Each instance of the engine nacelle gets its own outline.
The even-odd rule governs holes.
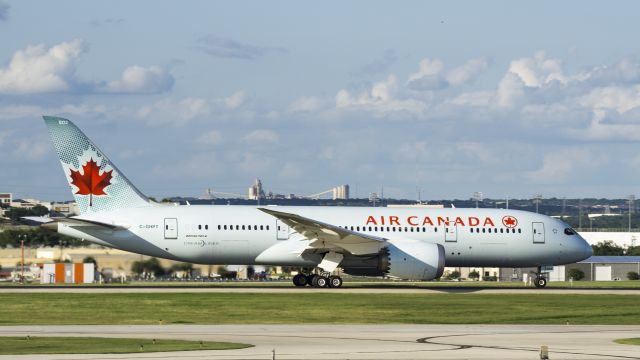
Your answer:
[[[389,240],[389,245],[382,249],[378,254],[371,256],[357,256],[345,257],[340,266],[344,269],[345,273],[353,275],[374,276],[388,276],[408,280],[431,280],[439,277],[443,274],[445,262],[445,256],[444,247],[439,244],[410,240]]]

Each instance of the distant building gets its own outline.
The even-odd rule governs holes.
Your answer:
[[[333,191],[333,200],[342,199],[347,200],[345,199],[349,199],[349,185],[346,184],[344,185],[337,186],[332,189]]]
[[[0,205],[3,205],[10,206],[10,205],[12,201],[12,194],[10,193],[0,193]]]
[[[250,186],[248,190],[248,194],[247,198],[250,200],[254,200],[263,199],[265,198],[265,193],[262,186],[260,179],[256,178],[254,185]]]

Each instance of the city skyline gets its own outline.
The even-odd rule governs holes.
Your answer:
[[[640,120],[640,52],[633,36],[640,28],[634,16],[640,5],[624,1],[625,11],[595,2],[516,4],[498,2],[468,3],[432,4],[410,1],[399,7],[394,3],[356,1],[345,4],[333,2],[307,6],[292,1],[272,4],[137,2],[86,3],[75,1],[59,4],[0,0],[0,187],[0,191],[13,193],[16,198],[72,199],[41,118],[42,114],[68,117],[81,127],[142,192],[151,197],[198,196],[205,189],[245,193],[247,184],[259,176],[273,193],[313,194],[340,184],[350,184],[352,197],[364,198],[384,187],[385,197],[415,199],[469,198],[478,190],[490,198],[573,197],[625,198],[637,192],[640,175]]]

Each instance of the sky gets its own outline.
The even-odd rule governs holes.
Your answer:
[[[639,193],[640,165],[640,58],[638,2],[553,1],[521,2],[328,1],[314,4],[295,1],[262,2],[166,1],[0,1],[0,192],[12,192],[16,198],[34,197],[45,200],[68,200],[72,198],[41,116],[56,115],[73,120],[144,194],[160,198],[167,196],[200,196],[206,190],[243,194],[257,176],[266,189],[277,193],[307,195],[349,183],[352,196],[365,197],[384,188],[384,197],[418,199],[469,198],[476,190],[491,198],[568,197],[601,197],[620,198]]]

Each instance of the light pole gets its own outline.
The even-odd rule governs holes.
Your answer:
[[[24,243],[27,237],[27,235],[25,234],[18,235],[19,239],[20,237],[21,247],[21,282],[23,286],[25,284],[24,271]]]
[[[533,201],[534,202],[536,209],[536,213],[539,213],[539,204],[540,204],[542,199],[542,195],[540,194],[536,194],[535,196],[534,194]]]
[[[483,201],[483,193],[481,192],[474,192],[472,198],[475,202],[476,208],[478,208],[478,203],[482,201]]]
[[[628,214],[628,231],[631,232],[631,215],[633,211],[634,213],[634,207],[635,195],[629,195],[628,198],[629,211]]]

